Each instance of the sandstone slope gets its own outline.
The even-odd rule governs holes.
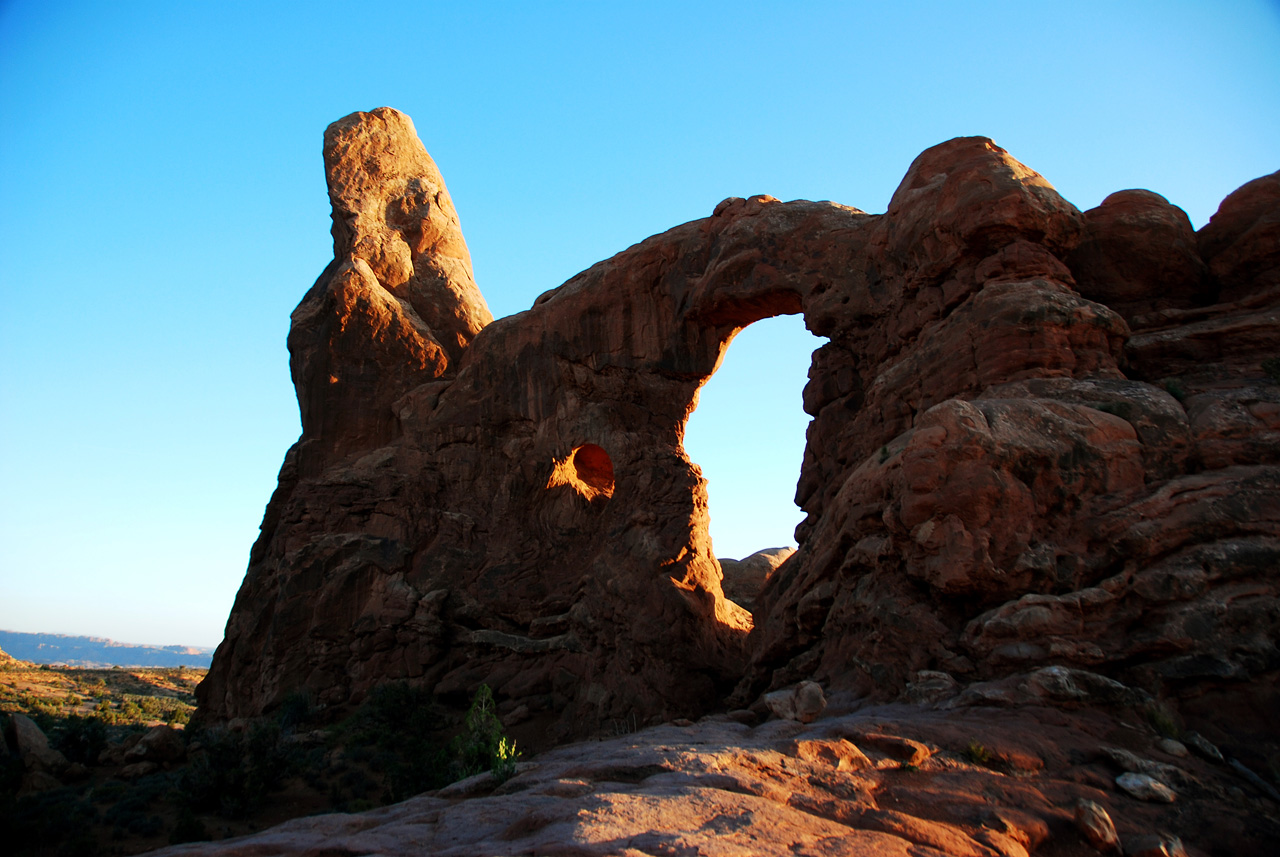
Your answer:
[[[753,728],[720,716],[555,749],[519,766],[516,776],[501,785],[488,773],[378,811],[301,818],[245,839],[181,846],[160,852],[171,857],[254,857],[265,854],[501,855],[812,855],[898,855],[916,857],[1024,857],[1028,854],[1097,855],[1074,821],[1080,800],[1101,807],[1128,854],[1177,854],[1175,843],[1218,843],[1227,855],[1266,855],[1280,830],[1268,804],[1226,768],[1159,743],[1152,733],[1096,708],[1067,711],[1036,704],[994,719],[987,707],[933,710],[911,705],[893,705],[823,718],[807,726],[777,719]],[[1117,789],[1115,780],[1140,770],[1158,771],[1176,786],[1176,805],[1140,800]]]

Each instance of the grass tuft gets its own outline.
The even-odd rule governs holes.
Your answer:
[[[987,765],[992,761],[993,755],[990,750],[975,740],[971,740],[967,746],[963,753],[964,757],[974,764]]]

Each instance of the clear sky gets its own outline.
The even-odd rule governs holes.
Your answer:
[[[1161,2],[457,3],[87,2],[0,0],[0,629],[107,636],[133,643],[216,645],[285,451],[300,431],[284,346],[290,312],[332,256],[320,146],[325,125],[348,113],[388,104],[409,114],[447,181],[472,253],[476,277],[496,317],[526,309],[540,292],[647,236],[707,214],[726,196],[830,199],[879,213],[912,160],[922,149],[957,135],[986,134],[1043,175],[1082,210],[1125,187],[1160,191],[1203,226],[1229,190],[1280,167],[1280,5],[1273,1]],[[807,420],[799,401],[813,340],[794,318],[751,326],[735,341],[690,425],[687,449],[709,478],[716,553],[731,558],[789,541],[798,516],[792,502]]]

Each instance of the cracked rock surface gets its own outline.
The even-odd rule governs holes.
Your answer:
[[[1111,837],[1177,837],[1188,843],[1230,843],[1231,854],[1266,855],[1280,829],[1264,798],[1235,796],[1236,780],[1222,767],[1198,760],[1186,761],[1179,810],[1130,797],[1113,783],[1114,753],[1162,758],[1156,736],[1099,707],[1068,711],[1036,706],[994,712],[985,708],[941,711],[897,704],[826,716],[808,725],[777,719],[753,727],[715,716],[687,726],[665,725],[602,740],[565,745],[520,764],[514,777],[501,785],[487,773],[385,809],[298,819],[243,839],[179,846],[155,853],[215,857],[318,854],[451,855],[892,855],[972,857],[1023,857],[1028,854],[1096,855],[1076,818],[1082,801],[1107,818]]]

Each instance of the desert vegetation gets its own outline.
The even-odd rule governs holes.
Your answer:
[[[133,854],[168,844],[242,835],[296,816],[333,811],[358,811],[397,801],[491,770],[495,785],[514,774],[518,752],[495,715],[492,694],[482,685],[463,721],[449,718],[428,693],[401,683],[378,686],[354,714],[334,723],[304,694],[294,694],[270,716],[253,722],[206,727],[188,722],[194,709],[193,691],[204,669],[74,669],[9,661],[0,666],[0,712],[30,716],[67,763],[58,773],[59,786],[34,788],[28,765],[11,750],[0,757],[0,840],[17,855],[62,855]],[[146,752],[163,744],[165,752]]]

